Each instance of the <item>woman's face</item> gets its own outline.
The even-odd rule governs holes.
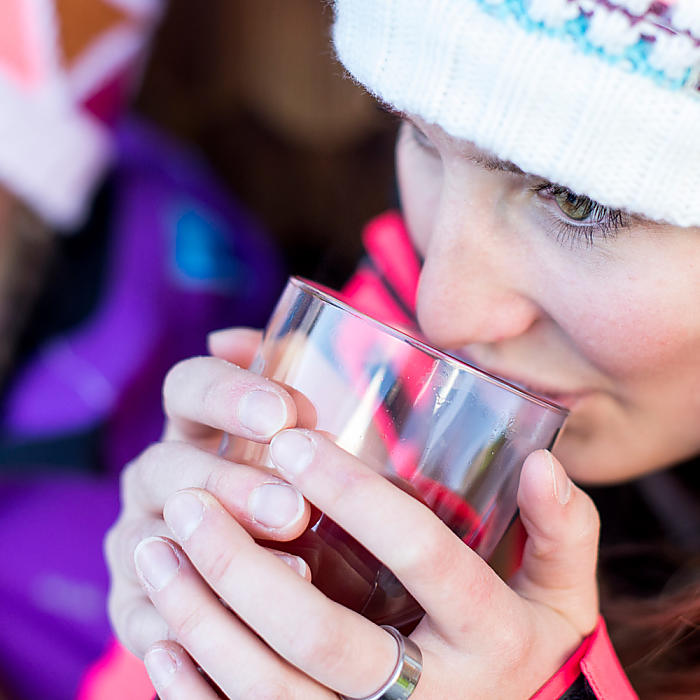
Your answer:
[[[467,142],[452,139],[439,128],[414,119],[402,126],[397,147],[398,176],[404,215],[415,244],[424,259],[418,294],[418,319],[430,341],[467,358],[482,367],[570,408],[571,416],[555,451],[573,478],[585,483],[617,482],[683,460],[700,451],[700,230],[676,227],[609,210],[498,160]]]

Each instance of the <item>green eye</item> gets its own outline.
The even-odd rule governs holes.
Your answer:
[[[553,194],[554,198],[559,208],[566,216],[575,221],[584,221],[589,218],[595,207],[595,202],[588,197],[582,195],[578,195],[568,190],[564,189]]]

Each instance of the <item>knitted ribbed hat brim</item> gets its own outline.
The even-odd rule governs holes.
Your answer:
[[[525,170],[589,196],[603,204],[682,226],[700,226],[700,95],[692,69],[678,63],[678,44],[658,61],[663,38],[634,64],[629,60],[634,44],[629,34],[616,36],[610,20],[606,46],[595,48],[592,15],[581,14],[579,37],[571,13],[556,27],[528,16],[529,1],[505,0],[336,0],[333,35],[337,55],[352,76],[384,103],[443,127],[450,135],[468,140]],[[685,61],[695,60],[693,39],[690,32],[679,32]],[[587,1],[586,5],[611,17],[610,3]],[[551,0],[570,12],[580,4]],[[635,27],[628,19],[618,32]]]

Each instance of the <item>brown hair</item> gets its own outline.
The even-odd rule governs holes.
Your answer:
[[[610,628],[612,640],[627,675],[642,700],[688,700],[700,698],[700,577],[676,591],[646,600],[624,599],[604,605],[604,613]]]

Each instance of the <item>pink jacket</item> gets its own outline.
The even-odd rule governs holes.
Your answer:
[[[397,212],[388,212],[371,221],[365,229],[363,236],[368,259],[358,270],[344,290],[349,303],[375,317],[394,325],[411,325],[414,314],[420,264],[401,217]],[[604,621],[601,616],[594,631],[588,636],[555,676],[540,688],[532,700],[560,700],[582,673],[590,693],[601,700],[636,700],[637,696],[624,673],[609,639]]]

